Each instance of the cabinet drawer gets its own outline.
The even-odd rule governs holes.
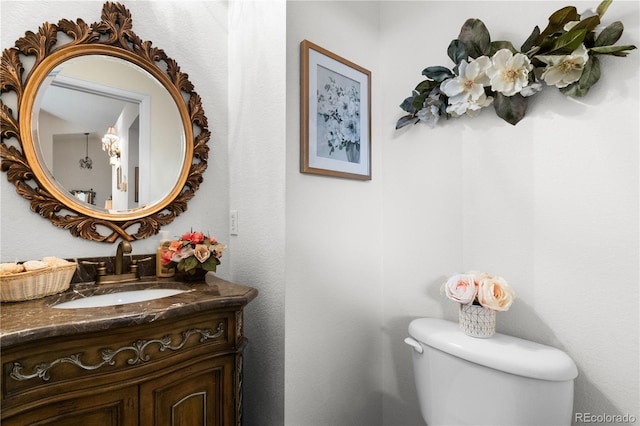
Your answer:
[[[162,374],[164,369],[177,363],[196,359],[213,353],[223,355],[234,352],[241,338],[236,326],[236,311],[217,311],[105,331],[100,333],[84,334],[48,340],[46,345],[34,343],[17,346],[2,352],[2,403],[4,414],[18,406],[23,410],[36,405],[41,398],[51,399],[53,395],[63,396],[65,392],[96,389],[117,382],[137,383]]]
[[[77,396],[69,398],[62,403],[48,404],[12,417],[2,419],[2,426],[48,425],[55,426],[99,425],[104,426],[138,426],[138,388],[134,386],[114,389],[109,392],[105,392],[98,396],[94,395]]]

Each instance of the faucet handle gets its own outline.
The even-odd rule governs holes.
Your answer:
[[[130,266],[130,273],[134,273],[137,274],[138,272],[139,263],[145,262],[150,260],[154,257],[150,256],[142,259],[132,259]]]
[[[106,275],[106,263],[103,261],[82,261],[79,263],[86,265],[97,265],[96,271],[98,276],[102,276]]]

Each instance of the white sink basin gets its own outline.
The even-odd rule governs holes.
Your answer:
[[[53,308],[60,309],[94,308],[127,304],[153,300],[182,293],[186,290],[168,289],[146,289],[144,290],[139,290],[125,291],[99,295],[95,295],[62,303],[52,306]]]

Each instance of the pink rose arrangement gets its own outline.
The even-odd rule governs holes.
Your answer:
[[[178,271],[185,272],[192,275],[199,269],[215,272],[223,252],[226,247],[218,242],[214,236],[206,236],[204,233],[191,231],[182,235],[179,240],[170,241],[163,243],[161,261],[164,266],[175,265]]]
[[[464,305],[471,304],[476,304],[495,311],[507,311],[515,298],[515,293],[503,277],[497,276],[492,276],[483,272],[470,271],[466,273],[453,275],[442,285],[442,290],[448,298]]]

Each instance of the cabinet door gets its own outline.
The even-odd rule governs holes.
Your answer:
[[[226,426],[235,424],[235,395],[233,374],[235,357],[231,355],[213,358],[190,365],[154,380],[143,383],[140,387],[140,426],[213,426],[217,425]]]
[[[127,388],[106,390],[102,393],[96,393],[79,397],[70,398],[35,409],[13,417],[1,420],[3,426],[47,425],[54,426],[138,426],[138,386],[131,386]]]

